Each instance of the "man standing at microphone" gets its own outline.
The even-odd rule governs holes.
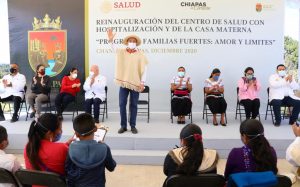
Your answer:
[[[269,99],[273,108],[275,116],[275,126],[280,126],[281,122],[281,107],[282,105],[286,105],[290,107],[293,107],[292,113],[289,120],[289,124],[292,125],[297,121],[300,110],[300,101],[298,97],[294,95],[294,90],[299,89],[299,86],[295,81],[292,76],[293,75],[288,75],[286,72],[286,68],[283,64],[279,64],[277,67],[277,73],[270,76],[269,79],[270,92],[269,93]]]
[[[121,127],[117,133],[124,133],[127,129],[127,115],[126,108],[128,95],[130,94],[130,117],[129,121],[131,128],[131,132],[134,134],[138,133],[136,126],[137,106],[139,95],[139,93],[143,91],[146,77],[147,67],[148,62],[146,57],[142,51],[136,48],[142,43],[139,37],[135,35],[130,35],[125,37],[122,43],[128,47],[121,49],[115,49],[116,55],[115,80],[115,83],[120,86],[119,95],[119,102],[121,122]],[[109,43],[111,43],[113,48],[113,41],[115,34],[110,27],[107,32]]]

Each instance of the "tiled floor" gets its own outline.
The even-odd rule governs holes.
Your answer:
[[[163,173],[163,166],[135,165],[118,165],[114,172],[106,172],[106,187],[161,187],[166,177]],[[287,175],[295,179],[294,170],[295,170],[286,160],[280,159],[278,161],[279,174]],[[218,174],[223,174],[226,162],[226,159],[221,159],[218,164]],[[25,163],[22,155],[16,155],[21,163]],[[300,187],[300,179],[292,186],[295,187]]]

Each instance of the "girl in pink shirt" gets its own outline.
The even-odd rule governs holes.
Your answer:
[[[244,107],[245,108],[246,118],[248,119],[250,118],[255,119],[259,113],[260,103],[260,101],[258,95],[259,92],[261,87],[260,83],[254,75],[254,69],[251,67],[247,67],[244,72],[244,77],[241,78],[238,82],[238,98],[240,102]]]

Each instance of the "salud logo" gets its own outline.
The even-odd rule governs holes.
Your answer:
[[[42,20],[34,17],[34,22],[32,23],[33,29],[32,31],[28,31],[28,57],[31,68],[35,71],[38,64],[43,64],[46,69],[46,74],[53,77],[61,73],[65,66],[67,61],[67,30],[61,30],[62,22],[59,16],[55,19],[52,20],[47,13]]]
[[[261,3],[257,3],[256,6],[256,10],[257,12],[261,12],[262,10],[262,4]]]

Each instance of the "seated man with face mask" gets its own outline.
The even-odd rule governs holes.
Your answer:
[[[270,76],[269,79],[269,99],[273,107],[274,112],[275,116],[275,126],[280,126],[281,122],[281,112],[280,110],[282,105],[287,105],[293,107],[292,113],[289,120],[289,124],[291,125],[295,123],[298,118],[298,117],[300,110],[300,101],[298,97],[294,95],[294,90],[300,89],[299,88],[299,86],[295,81],[291,75],[286,74],[286,68],[283,64],[279,64],[277,67],[277,73]]]
[[[83,86],[83,88],[85,91],[85,101],[84,105],[85,109],[85,112],[90,114],[92,113],[91,109],[93,104],[94,112],[94,117],[95,123],[99,123],[99,117],[100,105],[106,98],[105,91],[106,81],[106,77],[105,77],[99,73],[99,69],[98,65],[92,65],[90,69],[90,73]]]
[[[13,116],[11,120],[11,122],[17,122],[19,117],[18,114],[22,100],[24,97],[24,87],[26,83],[26,79],[24,75],[19,73],[19,66],[16,64],[11,64],[10,67],[10,74],[6,75],[2,78],[2,82],[4,86],[5,90],[5,92],[0,94],[0,102],[7,101],[13,101],[14,105],[14,111]],[[5,119],[1,105],[0,106],[0,121],[4,121]]]

